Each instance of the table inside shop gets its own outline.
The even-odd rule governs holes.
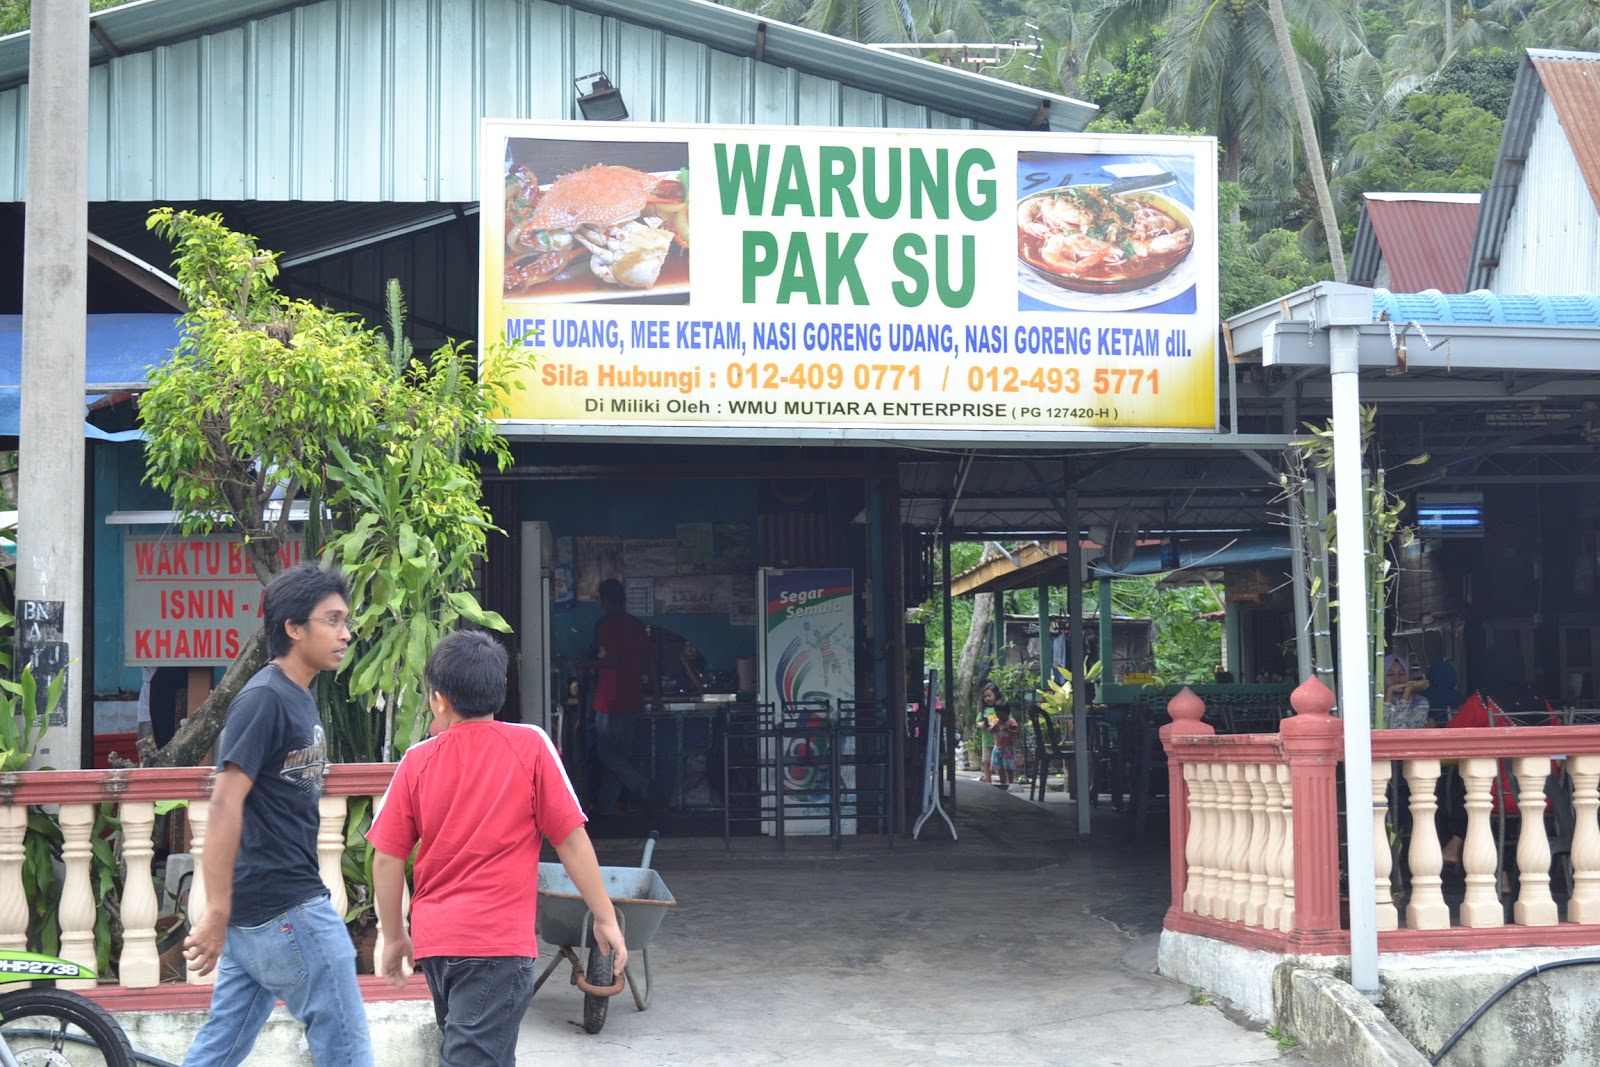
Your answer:
[[[644,715],[639,757],[644,769],[666,792],[669,811],[722,815],[725,800],[722,794],[723,735],[726,709],[735,699],[735,694],[706,694],[697,698],[663,697],[659,703],[648,707]]]

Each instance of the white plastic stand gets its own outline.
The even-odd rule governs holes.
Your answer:
[[[928,710],[925,752],[925,770],[922,800],[922,811],[913,828],[913,840],[917,839],[923,827],[936,812],[941,817],[949,828],[953,841],[959,839],[951,817],[942,807],[941,769],[939,755],[939,741],[942,731],[942,716],[938,709],[934,698],[937,690],[937,671],[929,671],[925,694],[925,705]]]

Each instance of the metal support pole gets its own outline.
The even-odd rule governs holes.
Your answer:
[[[1100,661],[1102,665],[1100,679],[1102,685],[1114,682],[1114,637],[1112,597],[1112,578],[1101,578],[1098,583],[1098,618]]]
[[[1330,328],[1336,531],[1340,551],[1338,563],[1339,635],[1339,705],[1344,735],[1344,767],[1352,984],[1368,996],[1378,992],[1374,827],[1372,818],[1371,697],[1365,547],[1367,543],[1356,327],[1336,326]]]
[[[953,717],[955,713],[954,704],[953,620],[951,611],[952,603],[950,591],[952,558],[951,545],[947,535],[943,535],[941,540],[942,554],[942,580],[941,584],[943,621],[943,699],[945,716]],[[928,728],[930,732],[942,729],[942,719],[936,708],[930,707],[927,711]],[[957,805],[953,787],[950,794],[952,811]],[[943,744],[936,747],[930,746],[929,751],[944,752]],[[935,774],[935,782],[942,782],[942,774]]]
[[[1077,788],[1075,796],[1078,834],[1081,839],[1090,835],[1090,742],[1087,717],[1088,711],[1083,674],[1083,562],[1077,490],[1069,486],[1065,492],[1065,514],[1068,539],[1068,618],[1070,630],[1068,655],[1073,697],[1074,757]]]
[[[1332,648],[1332,632],[1328,593],[1334,574],[1324,526],[1330,509],[1326,471],[1318,469],[1313,476],[1315,510],[1308,528],[1312,554],[1316,559],[1323,578],[1321,589],[1312,604],[1314,629],[1315,667],[1320,680],[1333,692],[1337,689]]]
[[[1039,658],[1040,676],[1039,689],[1046,689],[1053,676],[1053,650],[1049,604],[1049,593],[1050,587],[1047,582],[1041,582],[1037,588],[1038,604],[1038,621],[1040,636]],[[1037,703],[1039,698],[1035,695],[1027,703]]]
[[[1225,657],[1223,665],[1233,679],[1237,683],[1246,681],[1242,671],[1242,623],[1239,604],[1233,601],[1227,601],[1224,606],[1224,631]]]
[[[66,664],[81,656],[83,621],[86,310],[89,17],[87,3],[58,2],[34,4],[30,44],[26,214],[23,275],[22,404],[19,437],[17,597],[18,668],[32,662],[42,700],[45,678],[59,672],[67,677],[34,761],[63,770],[82,767],[81,725],[71,709],[84,706],[74,687],[93,683],[80,672],[75,680]]]
[[[1293,590],[1293,605],[1295,624],[1297,665],[1295,678],[1296,684],[1312,676],[1313,667],[1310,602],[1307,581],[1306,554],[1307,540],[1305,527],[1306,515],[1299,494],[1292,494],[1288,497],[1291,550],[1291,566]]]

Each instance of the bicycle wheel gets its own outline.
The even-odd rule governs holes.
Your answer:
[[[134,1051],[123,1029],[107,1011],[89,999],[67,990],[37,987],[0,995],[0,1038],[21,1067],[135,1067]]]

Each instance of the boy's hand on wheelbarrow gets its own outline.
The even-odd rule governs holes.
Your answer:
[[[596,945],[604,954],[613,955],[613,975],[620,975],[628,960],[628,954],[619,925],[614,915],[603,919],[597,916],[594,921],[593,928]]]
[[[413,943],[408,934],[402,933],[385,942],[383,956],[380,966],[380,973],[394,988],[404,988],[411,971]]]

